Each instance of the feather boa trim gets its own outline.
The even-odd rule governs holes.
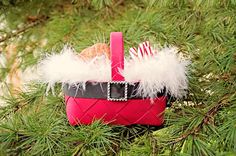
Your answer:
[[[165,88],[168,93],[175,97],[180,98],[185,95],[185,92],[188,86],[187,73],[187,68],[189,61],[179,59],[177,53],[177,49],[172,47],[168,47],[158,50],[158,53],[154,54],[152,57],[148,57],[142,60],[138,59],[134,59],[126,58],[124,70],[118,71],[124,76],[126,81],[131,83],[134,82],[140,82],[140,86],[137,92],[144,97],[156,98],[154,97],[161,91]],[[58,54],[53,54],[47,57],[39,63],[39,72],[41,76],[41,80],[46,83],[51,87],[56,83],[67,83],[73,85],[77,84],[82,85],[89,81],[104,82],[111,81],[111,64],[110,60],[107,60],[105,56],[96,57],[92,60],[86,61],[78,57],[73,49],[67,46],[65,46],[62,51]]]

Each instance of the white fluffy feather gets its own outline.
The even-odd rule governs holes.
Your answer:
[[[166,88],[167,92],[176,97],[181,97],[185,94],[184,90],[187,89],[187,77],[186,68],[189,62],[179,60],[176,53],[178,51],[174,48],[164,48],[152,57],[147,58],[142,60],[137,60],[127,59],[125,62],[125,67],[123,71],[120,71],[122,75],[124,75],[126,81],[131,82],[140,82],[140,86],[137,92],[141,94],[145,97],[155,98],[156,94]],[[91,61],[87,62],[79,58],[72,49],[67,46],[66,45],[60,54],[54,54],[48,57],[41,61],[39,67],[41,75],[43,82],[48,83],[50,87],[56,83],[83,84],[88,81],[106,82],[111,80],[111,72],[110,61],[103,57],[96,57]]]
[[[172,47],[170,48],[166,47],[166,48],[160,50],[152,57],[148,57],[147,59],[139,60],[127,61],[124,69],[123,74],[127,82],[134,81],[139,81],[140,85],[138,93],[146,97],[155,98],[158,92],[161,92],[166,87],[167,92],[176,97],[181,97],[184,95],[188,85],[186,69],[188,62],[186,61],[180,61],[177,57],[177,52],[176,48]]]
[[[105,59],[105,57],[98,57],[94,58],[91,62],[87,62],[79,58],[75,53],[71,47],[65,46],[61,52],[60,54],[54,54],[46,58],[40,62],[39,66],[39,70],[41,74],[42,81],[49,84],[49,86],[53,86],[56,83],[67,83],[72,84],[83,83],[89,81],[96,81],[100,82],[105,81],[109,81],[111,80],[110,73],[111,75],[110,66],[110,62]]]

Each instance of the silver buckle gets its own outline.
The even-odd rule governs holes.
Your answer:
[[[110,81],[112,82],[108,82],[107,87],[107,100],[112,101],[127,101],[128,86],[128,82],[122,81]]]

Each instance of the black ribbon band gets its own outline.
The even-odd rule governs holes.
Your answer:
[[[92,98],[101,99],[105,99],[109,98],[107,96],[108,90],[107,92],[108,86],[108,82],[95,82],[97,83],[92,82],[88,82],[85,84],[85,88],[74,85],[65,84],[63,87],[63,91],[65,95],[73,97],[82,98]],[[142,96],[138,95],[137,91],[139,86],[139,83],[131,83],[133,84],[128,84],[127,89],[127,99],[144,99]],[[157,97],[160,97],[165,95],[165,88],[163,91],[157,94]]]

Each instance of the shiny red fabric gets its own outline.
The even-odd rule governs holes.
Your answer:
[[[102,122],[111,124],[120,125],[131,125],[136,124],[149,125],[153,125],[158,126],[164,123],[164,112],[166,105],[166,97],[161,97],[156,99],[151,103],[150,99],[132,99],[127,101],[121,102],[108,101],[104,99],[93,99],[77,98],[65,96],[67,117],[71,125],[83,124],[87,125],[91,124],[95,120],[99,120],[100,118]]]

